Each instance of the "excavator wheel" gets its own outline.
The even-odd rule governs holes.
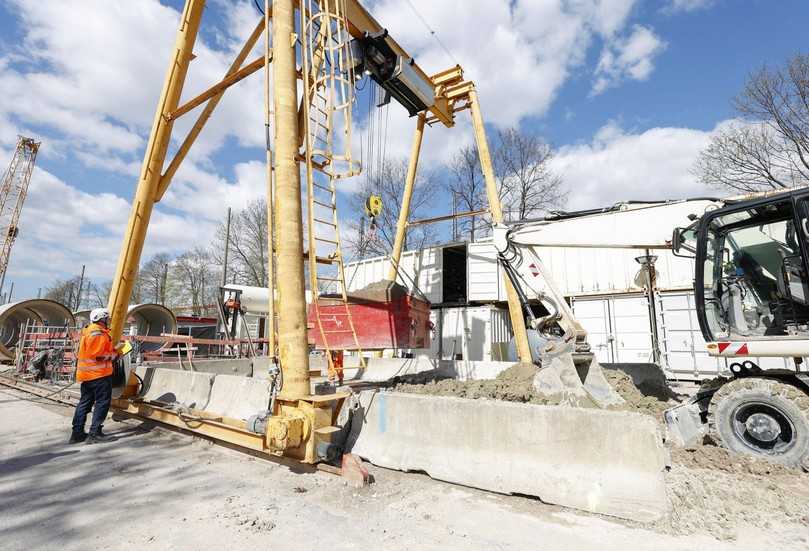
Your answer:
[[[718,444],[735,453],[758,456],[777,463],[809,469],[809,396],[802,389],[774,379],[754,377],[745,377],[731,380],[722,386],[712,397],[708,409],[708,435]]]

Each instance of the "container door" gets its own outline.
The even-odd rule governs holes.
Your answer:
[[[650,363],[654,362],[652,350],[652,335],[648,302],[646,296],[632,296],[610,298],[610,311],[612,315],[613,345],[615,352],[615,363]]]
[[[467,247],[467,299],[471,302],[490,302],[503,300],[500,293],[501,281],[501,275],[496,258],[496,250],[493,243],[469,243]]]
[[[704,340],[698,322],[693,292],[659,294],[659,333],[661,341],[660,349],[666,360],[667,368],[671,375],[680,378],[684,377],[693,378],[713,377],[725,370],[725,360],[708,356]]]
[[[588,333],[588,343],[599,361],[603,363],[614,363],[613,335],[611,327],[610,300],[605,298],[594,298],[592,299],[571,299],[571,304],[575,317]]]

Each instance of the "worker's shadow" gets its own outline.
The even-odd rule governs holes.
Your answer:
[[[40,465],[57,458],[74,455],[81,451],[76,449],[74,450],[68,450],[57,452],[46,452],[12,458],[6,461],[0,462],[0,477],[9,474],[16,474],[23,470]]]
[[[113,431],[106,433],[116,441],[126,439],[135,436],[144,435],[153,431],[157,426],[156,422],[144,421],[135,426],[129,426],[120,430]]]

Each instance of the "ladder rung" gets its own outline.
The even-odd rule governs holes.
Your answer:
[[[324,186],[315,182],[312,182],[314,187],[327,191],[333,194],[334,192],[334,190],[332,188]]]
[[[316,262],[320,264],[331,265],[335,263],[335,262],[339,262],[339,257],[332,258],[328,257],[324,257],[316,256],[315,258]],[[309,256],[308,252],[304,252],[304,259],[308,260]]]
[[[347,330],[339,330],[321,331],[325,334],[345,333],[354,333],[354,331],[350,329],[345,329]]]
[[[316,218],[313,218],[315,222],[329,225],[333,227],[337,227],[337,225],[332,222]]]
[[[318,276],[315,278],[319,281],[324,281],[339,282],[342,280],[338,278],[334,278],[319,276]]]
[[[330,239],[314,236],[314,239],[319,241],[331,243],[336,245],[340,244],[338,242]]]
[[[331,204],[324,203],[318,200],[314,199],[312,199],[312,202],[323,207],[328,208],[333,208],[333,205]]]

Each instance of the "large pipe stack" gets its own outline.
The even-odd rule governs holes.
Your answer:
[[[75,323],[74,316],[67,307],[55,301],[44,299],[31,299],[0,305],[0,359],[11,360],[15,357],[13,350],[17,345],[20,335],[20,327],[30,321],[35,324],[62,327],[73,327]]]

